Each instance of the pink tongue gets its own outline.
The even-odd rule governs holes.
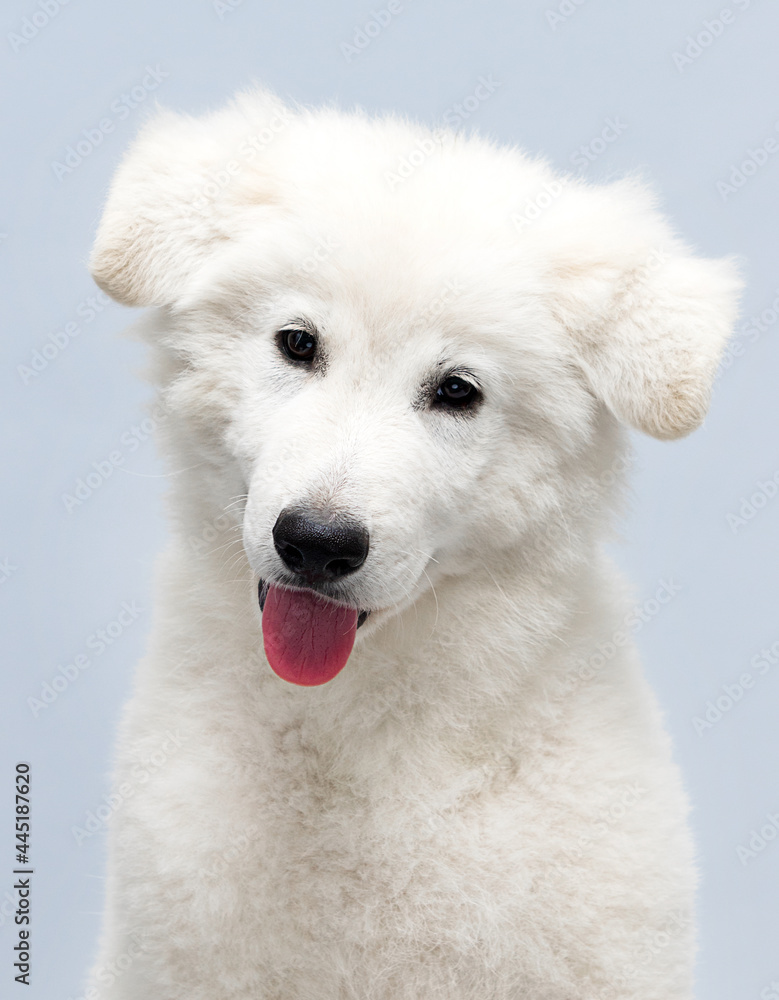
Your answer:
[[[266,596],[262,619],[264,646],[268,662],[276,674],[288,682],[306,686],[319,685],[331,680],[346,664],[355,640],[358,612],[326,600],[310,591],[291,591],[271,585]]]

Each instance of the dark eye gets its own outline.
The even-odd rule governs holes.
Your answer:
[[[308,330],[299,328],[290,328],[279,331],[279,343],[283,353],[292,361],[309,361],[313,359],[317,350],[317,339],[314,333]]]
[[[457,375],[450,375],[440,383],[436,390],[436,403],[450,408],[461,409],[470,407],[477,402],[481,395],[479,389],[473,384],[461,376]]]

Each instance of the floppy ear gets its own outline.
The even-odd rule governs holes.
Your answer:
[[[90,259],[90,269],[97,284],[117,301],[133,306],[158,306],[172,304],[200,268],[220,245],[250,228],[265,205],[273,201],[272,181],[262,174],[262,150],[284,130],[292,114],[274,97],[261,92],[239,96],[228,109],[197,119],[162,111],[144,128],[127,153],[112,182]]]
[[[555,261],[556,314],[571,336],[574,354],[592,390],[620,420],[655,437],[668,440],[685,435],[697,427],[705,416],[719,360],[736,318],[738,296],[742,285],[733,261],[696,258],[675,236],[654,207],[650,193],[631,181],[604,188],[579,190],[580,207],[574,210],[573,231],[589,227],[590,237],[575,237],[576,247],[569,246]]]

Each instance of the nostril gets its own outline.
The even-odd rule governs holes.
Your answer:
[[[304,560],[303,554],[299,548],[287,541],[276,542],[276,548],[279,554],[285,562],[291,568],[302,567]]]
[[[356,564],[354,560],[344,559],[334,559],[327,563],[325,567],[325,572],[330,576],[335,578],[349,574],[359,567],[364,560],[360,559]]]

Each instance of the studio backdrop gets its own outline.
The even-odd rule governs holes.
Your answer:
[[[630,507],[612,551],[636,589],[631,628],[665,714],[689,795],[700,863],[698,992],[702,1000],[779,1000],[779,392],[779,257],[776,234],[779,215],[779,9],[765,0],[658,0],[627,3],[616,0],[370,0],[321,3],[274,0],[140,0],[119,5],[90,0],[7,0],[1,13],[3,178],[0,196],[2,291],[3,518],[0,527],[0,605],[4,619],[0,797],[0,995],[40,1000],[82,998],[85,972],[95,956],[104,891],[106,824],[123,803],[108,783],[117,723],[150,627],[153,563],[166,538],[163,506],[168,478],[154,451],[155,414],[143,381],[144,349],[120,333],[139,316],[111,302],[91,281],[86,262],[110,178],[128,144],[156,105],[200,114],[256,82],[289,101],[396,112],[429,124],[478,131],[547,159],[555,169],[600,182],[636,173],[651,184],[681,233],[706,257],[738,256],[746,283],[742,312],[717,379],[710,413],[701,431],[671,445],[636,436]],[[29,987],[16,980],[21,878],[29,917]],[[220,527],[206,524],[192,544],[214,545]],[[14,822],[27,815],[29,838],[19,842]],[[19,773],[28,777],[28,795],[16,798]],[[646,943],[649,950],[665,947],[661,934]],[[541,208],[530,202],[520,209],[530,218]]]

